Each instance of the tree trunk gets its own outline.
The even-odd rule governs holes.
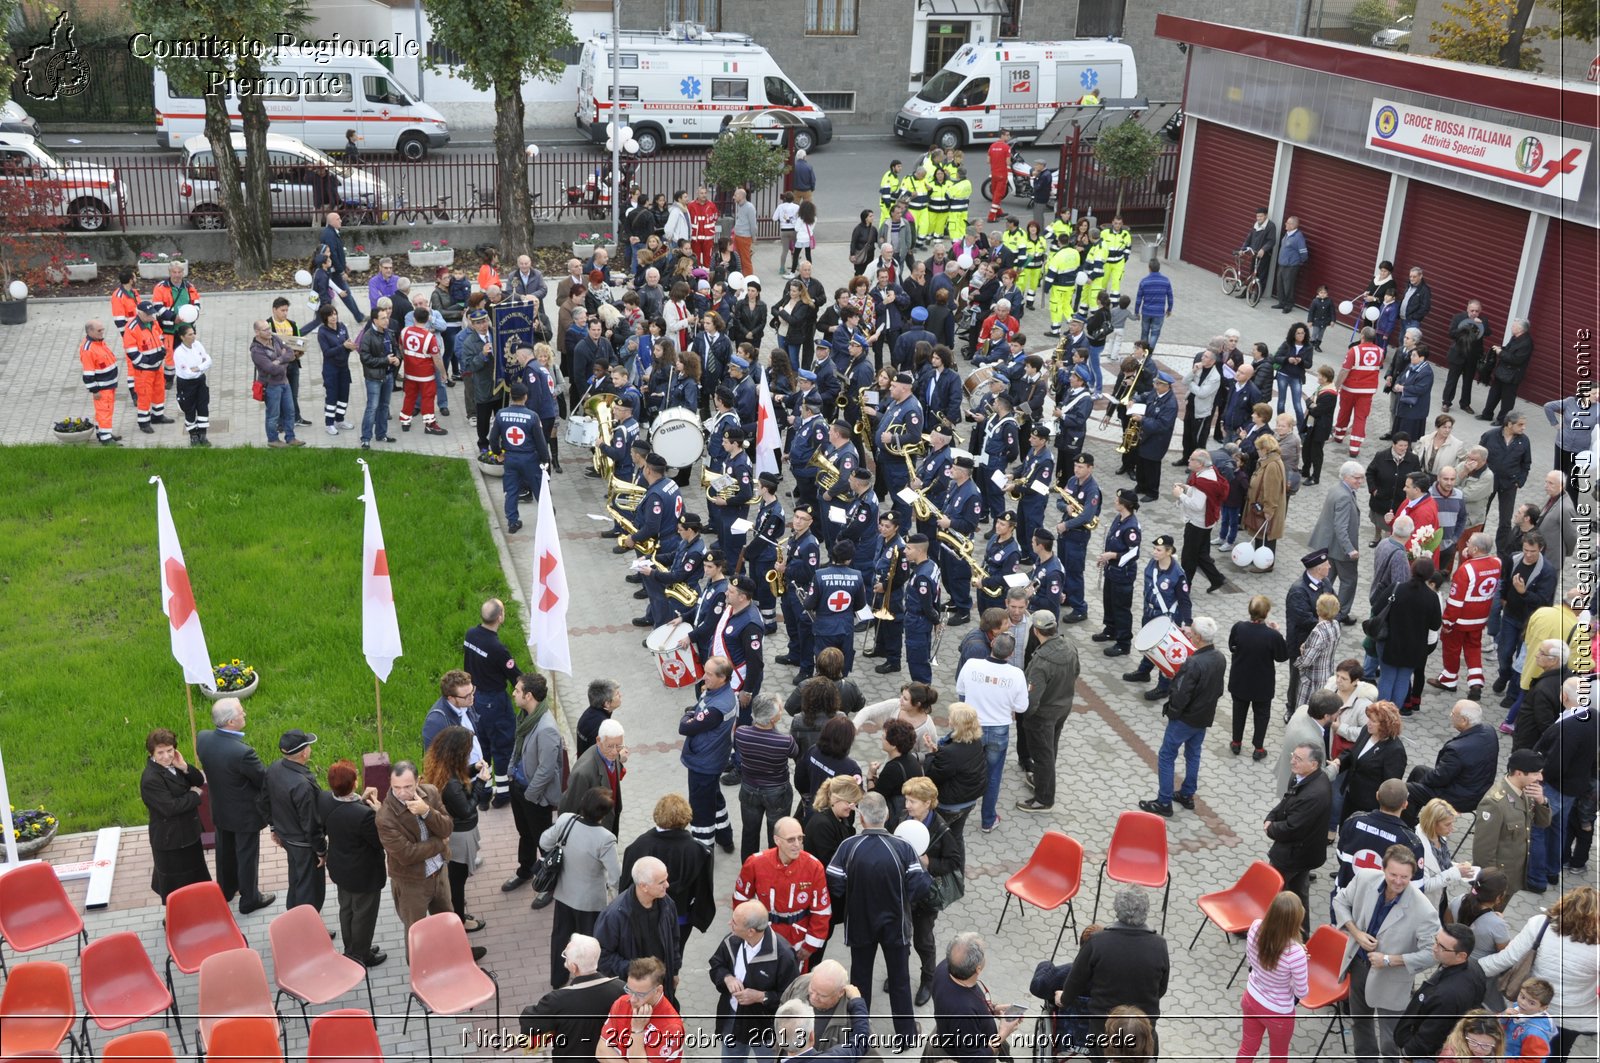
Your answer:
[[[519,77],[495,80],[494,86],[496,119],[495,144],[498,166],[496,200],[499,205],[499,247],[503,256],[530,250],[534,243],[534,236],[524,143],[525,108]]]
[[[233,234],[237,276],[253,280],[270,268],[272,256],[272,180],[265,141],[269,120],[260,97],[251,93],[241,98],[241,115],[245,148],[243,184],[246,195],[240,222],[229,226]],[[259,78],[261,74],[258,62],[251,60],[241,65],[240,79]]]
[[[1522,47],[1525,34],[1536,0],[1518,0],[1516,10],[1508,25],[1508,39],[1501,48],[1499,56],[1499,66],[1510,69],[1522,69]]]
[[[1126,185],[1126,181],[1119,179],[1117,187],[1117,197],[1116,206],[1112,216],[1120,216],[1122,209]]]

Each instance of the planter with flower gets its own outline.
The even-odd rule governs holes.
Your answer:
[[[13,830],[19,857],[31,857],[48,847],[57,834],[59,824],[55,816],[41,805],[31,809],[18,810],[15,806],[11,807]]]
[[[408,257],[412,266],[418,268],[448,266],[453,263],[455,252],[449,245],[448,240],[441,240],[436,243],[430,241],[412,240]]]
[[[248,698],[257,690],[259,683],[259,675],[252,665],[235,658],[230,661],[219,663],[213,668],[215,689],[201,687],[202,694],[209,700],[215,701],[225,697]]]
[[[490,450],[479,454],[477,459],[481,470],[487,476],[504,477],[504,457],[503,453]]]
[[[96,280],[98,276],[98,265],[87,253],[75,252],[63,257],[55,264],[46,268],[46,274],[53,283],[83,283]]]
[[[167,280],[170,269],[174,263],[188,267],[184,253],[180,250],[172,252],[144,252],[140,254],[137,268],[140,277],[149,280]]]
[[[584,233],[580,232],[572,245],[573,256],[585,260],[591,258],[596,248],[608,246],[612,243],[613,237],[611,233]]]
[[[70,444],[86,443],[92,440],[96,434],[95,424],[86,418],[78,417],[68,417],[54,423],[52,429],[53,438],[58,442]]]
[[[365,272],[371,269],[371,258],[364,245],[356,244],[353,249],[346,254],[346,266],[348,272]]]

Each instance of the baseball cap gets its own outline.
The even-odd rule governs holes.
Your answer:
[[[279,745],[280,753],[287,755],[296,753],[317,741],[317,736],[298,729],[291,729],[280,736]]]

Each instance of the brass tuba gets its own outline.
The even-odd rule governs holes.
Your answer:
[[[681,582],[666,585],[663,589],[663,594],[668,598],[690,608],[695,607],[699,601],[699,592],[690,584]],[[657,571],[665,573],[671,570],[658,561],[653,550],[648,557]]]
[[[603,480],[612,480],[615,469],[613,460],[603,454],[601,444],[609,444],[615,426],[612,409],[612,395],[608,393],[594,396],[586,400],[584,406],[589,415],[596,419],[598,430],[595,444],[592,449],[592,468]]]
[[[738,482],[726,473],[715,473],[702,466],[702,474],[701,485],[706,495],[708,500],[716,499],[726,503],[730,500],[738,487]],[[719,491],[713,490],[713,484],[720,478],[726,478],[731,482]]]
[[[831,493],[837,485],[841,474],[837,465],[827,458],[819,447],[807,462],[807,467],[819,470],[816,479],[818,488],[825,493]]]

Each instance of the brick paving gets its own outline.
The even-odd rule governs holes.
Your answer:
[[[1103,658],[1088,639],[1096,624],[1066,628],[1078,645],[1084,669],[1075,710],[1063,738],[1058,805],[1049,815],[1029,816],[1011,809],[1027,792],[1010,762],[1001,789],[1002,824],[992,835],[969,829],[967,897],[940,921],[941,946],[957,928],[978,930],[990,944],[985,980],[995,1001],[1038,1005],[1025,992],[1035,962],[1049,957],[1059,918],[1013,907],[998,934],[1005,878],[1023,865],[1044,829],[1063,830],[1085,844],[1085,882],[1076,907],[1080,926],[1088,921],[1098,871],[1117,814],[1155,793],[1155,756],[1164,726],[1158,707],[1119,677],[1129,662]],[[1196,812],[1179,811],[1168,824],[1173,876],[1167,928],[1173,971],[1160,1025],[1165,1059],[1218,1059],[1232,1055],[1238,1036],[1238,986],[1225,987],[1241,948],[1213,929],[1185,950],[1200,918],[1193,899],[1229,884],[1268,848],[1260,822],[1275,800],[1271,760],[1261,763],[1227,755],[1227,703],[1207,743]],[[621,579],[625,567],[587,515],[601,512],[601,484],[580,474],[586,460],[569,447],[565,475],[552,478],[576,608],[569,617],[574,674],[554,679],[569,724],[583,707],[587,681],[603,675],[621,682],[625,700],[619,714],[631,748],[621,846],[649,828],[649,811],[659,795],[686,787],[677,755],[676,720],[690,695],[665,689],[629,618],[639,611]],[[27,324],[0,331],[0,392],[9,400],[0,445],[46,440],[52,420],[91,412],[78,375],[76,347],[85,318],[106,315],[101,301],[35,300]],[[490,924],[471,940],[490,949],[483,965],[497,975],[505,1024],[547,989],[550,913],[529,911],[527,890],[502,895],[497,886],[513,869],[515,837],[508,810],[482,817],[484,866],[468,884],[468,908]],[[263,447],[262,408],[250,400],[249,321],[266,313],[272,293],[205,296],[200,333],[213,357],[211,438],[216,445]],[[1290,318],[1226,299],[1209,273],[1171,263],[1179,310],[1162,337],[1169,367],[1230,325],[1275,348]],[[1340,458],[1331,448],[1325,482],[1295,496],[1280,550],[1286,561],[1270,574],[1239,574],[1220,558],[1231,579],[1223,593],[1196,597],[1195,610],[1227,627],[1244,616],[1249,594],[1267,593],[1281,624],[1283,598]],[[85,916],[92,937],[125,929],[138,933],[160,963],[164,951],[159,908],[148,888],[149,858],[142,829],[125,831],[112,906]],[[420,1057],[426,1049],[416,1018],[402,1035],[407,985],[399,923],[386,901],[376,937],[392,958],[371,973],[382,1039],[389,1059]],[[1404,738],[1411,764],[1429,763],[1446,736],[1450,696],[1428,689],[1421,713],[1407,720]],[[688,1014],[710,1015],[717,1000],[705,966],[724,924],[688,943],[680,995]],[[532,524],[518,536],[506,536],[499,481],[481,483],[491,526],[520,589],[530,582]],[[494,1021],[483,1013],[433,1020],[436,1056],[491,1059],[497,1052],[469,1047],[473,1029],[491,1030]],[[442,437],[400,434],[399,450],[470,458],[475,440],[458,404]],[[301,382],[301,399],[315,425],[302,430],[309,445],[357,448],[352,432],[331,439],[322,432],[320,372],[310,367]],[[184,446],[182,425],[160,426],[153,438],[137,433],[124,385],[119,397],[116,428],[130,447]],[[854,679],[870,701],[895,695],[904,677],[875,675],[864,657]],[[1181,529],[1174,509],[1163,502],[1140,511],[1146,536]],[[934,679],[949,705],[959,630],[948,633]],[[1306,1016],[1297,1028],[1293,1052],[1309,1056],[1326,1027],[1326,1015]],[[1529,425],[1537,469],[1548,467],[1553,432],[1534,409]],[[828,285],[843,281],[844,248],[824,245],[818,252],[819,276]],[[278,850],[263,844],[262,888],[284,890],[285,869]],[[1115,474],[1110,434],[1094,438],[1103,490],[1123,485]],[[85,859],[93,836],[60,838],[49,852],[51,860]],[[239,920],[253,944],[266,951],[268,921],[281,906]],[[719,852],[715,864],[718,895],[730,893],[738,861]],[[1544,899],[1522,892],[1506,913],[1517,928]],[[291,1010],[285,1015],[291,1053],[304,1053],[306,1032]],[[787,694],[794,669],[770,665],[767,689]],[[881,758],[876,734],[862,734],[853,753],[862,761]],[[180,1005],[191,1012],[196,1004],[195,978],[178,977]],[[880,986],[874,1000],[875,1027],[888,1033],[887,1001]],[[1314,887],[1315,916],[1326,920],[1327,874]],[[74,964],[70,943],[33,954]],[[1344,633],[1339,657],[1358,653],[1358,627]],[[1457,425],[1461,435],[1476,437],[1486,426],[1468,416]],[[1385,429],[1386,403],[1376,403],[1372,438]],[[1580,1040],[1573,1058],[1593,1058],[1594,1040]],[[1274,754],[1283,729],[1275,718],[1267,741]],[[337,926],[336,904],[330,892],[324,921]],[[338,1004],[365,1007],[360,990]],[[1531,475],[1526,497],[1537,497],[1540,477]],[[1503,713],[1491,703],[1485,718],[1496,725]],[[1340,1058],[1335,1036],[1323,1058]],[[1152,921],[1160,920],[1158,894],[1152,896]],[[837,937],[828,953],[848,955]],[[84,885],[72,882],[68,892],[81,899]],[[359,390],[350,417],[359,422]],[[381,444],[373,475],[382,476]],[[768,658],[783,651],[781,633]],[[292,450],[270,460],[295,461]]]

